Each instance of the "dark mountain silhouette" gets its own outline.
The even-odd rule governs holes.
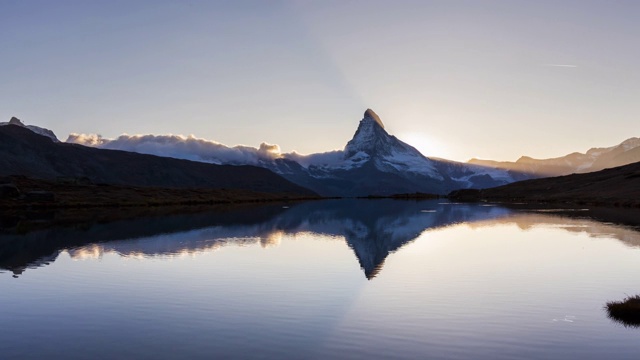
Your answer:
[[[508,201],[577,203],[599,205],[611,205],[640,207],[640,162],[586,174],[577,174],[539,179],[528,180],[479,191],[470,195],[478,199]]]
[[[312,191],[295,184],[264,168],[249,166],[216,165],[204,163],[115,150],[98,149],[79,145],[54,142],[51,138],[37,134],[28,128],[19,125],[7,124],[0,127],[0,176],[19,175],[44,179],[55,179],[61,177],[85,178],[94,183],[103,183],[127,186],[181,188],[214,188],[239,189],[269,193],[287,193],[303,195],[315,195]]]

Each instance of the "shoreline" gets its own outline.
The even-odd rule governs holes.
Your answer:
[[[468,202],[488,202],[502,204],[537,206],[558,206],[558,205],[579,207],[583,206],[590,207],[605,207],[625,209],[640,209],[640,199],[633,199],[617,197],[593,197],[585,196],[567,197],[560,195],[546,195],[538,194],[510,196],[509,194],[501,195],[494,194],[501,188],[494,188],[485,190],[469,189],[457,190],[445,197],[453,201]]]
[[[79,183],[69,183],[57,181],[27,178],[22,176],[10,176],[3,186],[14,193],[0,197],[0,210],[64,209],[113,208],[196,206],[232,205],[237,204],[319,200],[325,198],[318,196],[311,196],[293,193],[269,193],[238,189],[175,188],[140,187],[105,184]]]

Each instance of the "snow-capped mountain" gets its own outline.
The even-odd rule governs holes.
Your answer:
[[[480,188],[497,186],[512,182],[526,177],[516,172],[425,157],[418,150],[387,133],[381,120],[373,110],[367,109],[353,137],[347,144],[343,150],[330,153],[309,155],[305,158],[306,166],[292,154],[285,154],[280,158],[262,161],[260,165],[270,169],[293,182],[311,189],[323,195],[360,196],[418,192],[444,194],[454,189],[475,187]]]
[[[500,162],[488,160],[472,159],[468,162],[471,164],[481,165],[525,173],[532,177],[542,177],[568,175],[574,173],[585,173],[598,171],[607,168],[621,166],[640,161],[640,138],[630,138],[615,146],[604,148],[593,148],[584,153],[575,152],[568,155],[556,158],[544,159],[536,159],[526,156],[522,156],[515,162]]]
[[[421,154],[418,150],[390,135],[384,129],[384,125],[378,116],[371,109],[367,109],[355,135],[347,144],[344,150],[344,164],[349,167],[357,166],[367,161],[372,161],[377,169],[386,172],[408,172],[443,180],[442,176],[436,168],[435,163]]]
[[[15,125],[23,127],[28,129],[35,133],[49,138],[55,142],[59,142],[59,141],[53,131],[47,129],[32,125],[25,125],[22,121],[15,117],[12,117],[9,122],[0,122],[0,126],[7,125],[12,124],[10,125]]]
[[[107,139],[96,135],[70,134],[66,142],[94,147],[128,151],[216,164],[233,165],[254,165],[269,169],[290,181],[325,196],[359,196],[422,192],[436,194],[446,194],[453,190],[464,188],[488,188],[522,180],[581,172],[590,172],[640,161],[640,138],[631,138],[616,146],[607,148],[595,148],[584,153],[574,153],[560,158],[541,160],[524,157],[513,163],[473,159],[466,163],[426,157],[416,149],[387,132],[381,119],[373,110],[367,109],[353,137],[342,150],[306,155],[295,153],[281,153],[278,146],[264,143],[258,148],[243,146],[229,147],[214,141],[178,135],[122,135],[115,139]],[[52,131],[31,125],[26,126],[15,117],[8,122],[0,125],[15,124],[58,142]]]
[[[280,153],[277,146],[264,143],[258,148],[243,146],[228,147],[219,143],[189,136],[167,135],[124,135],[112,140],[93,135],[75,134],[70,135],[67,142],[103,148],[137,152],[219,164],[242,165],[255,165],[270,169],[290,181],[325,196],[359,196],[422,192],[426,193],[445,194],[458,188],[484,188],[498,186],[530,177],[511,170],[425,157],[416,149],[387,132],[382,121],[373,110],[367,109],[353,137],[342,150],[306,155],[294,153]]]

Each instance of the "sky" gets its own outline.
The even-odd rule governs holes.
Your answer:
[[[595,147],[611,146],[640,133],[640,45],[640,1],[454,1],[329,1],[179,1],[147,0],[72,1],[0,0],[0,122],[15,116],[27,123],[51,129],[63,140],[71,133],[99,134],[110,139],[121,134],[189,134],[231,146],[241,144],[257,147],[263,142],[278,144],[283,152],[315,153],[343,148],[354,133],[365,110],[370,107],[381,117],[387,131],[422,151],[425,155],[465,161],[473,157],[498,160],[515,160],[522,155],[545,159]]]

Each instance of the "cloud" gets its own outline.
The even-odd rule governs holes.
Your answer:
[[[329,152],[306,155],[299,154],[295,152],[283,154],[283,157],[297,162],[304,167],[308,167],[312,165],[318,166],[329,165],[337,165],[341,163],[344,159],[344,152],[340,150],[329,151]]]
[[[81,134],[73,133],[68,136],[66,143],[72,143],[95,147],[100,147],[106,143],[110,142],[112,140],[103,139],[101,135],[93,134]]]
[[[569,64],[545,64],[542,66],[555,67],[571,68],[575,68],[579,67],[577,65]]]
[[[296,153],[281,153],[280,147],[276,144],[263,143],[257,148],[241,145],[230,147],[214,141],[198,138],[192,135],[187,136],[179,135],[121,135],[115,139],[108,139],[96,134],[83,134],[71,133],[67,139],[66,143],[73,143],[98,148],[120,150],[204,162],[218,164],[251,165],[260,165],[260,161],[269,161],[281,158],[293,160],[305,167],[312,165],[321,165],[337,163],[342,157],[343,151],[334,151],[326,153],[304,155]]]
[[[261,152],[266,152],[270,153],[279,154],[280,152],[280,148],[277,144],[273,144],[261,143],[259,148],[258,151]]]

